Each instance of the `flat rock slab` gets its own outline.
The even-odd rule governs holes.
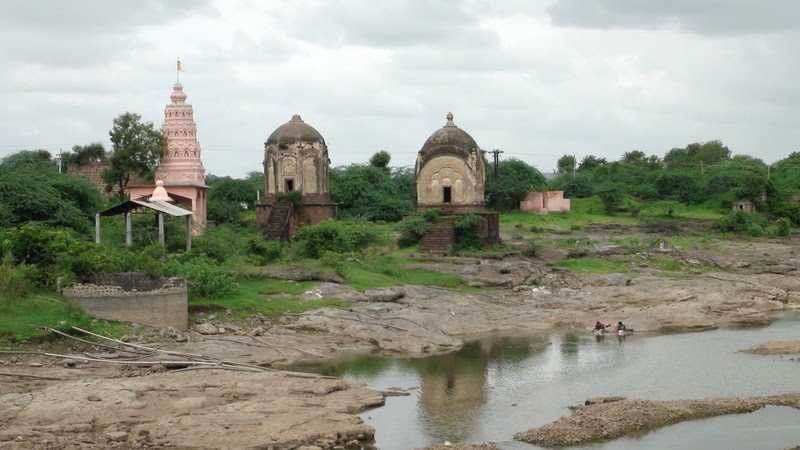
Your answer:
[[[180,373],[165,373],[132,378],[92,379],[54,384],[38,391],[0,395],[0,448],[75,448],[71,445],[79,441],[81,449],[103,449],[111,447],[138,448],[201,448],[205,449],[258,448],[290,449],[306,445],[325,450],[365,445],[373,441],[374,430],[355,414],[369,407],[382,405],[385,399],[379,393],[335,379],[298,378],[276,373],[249,373],[213,370],[197,370]],[[101,401],[90,401],[90,396]]]
[[[416,450],[499,450],[499,448],[491,444],[474,444],[454,443],[449,445],[443,444],[432,446]]]
[[[769,405],[800,407],[800,393],[773,396],[745,398],[729,398],[698,400],[655,401],[645,400],[634,400],[596,401],[590,404],[572,407],[572,414],[561,418],[550,424],[515,435],[515,439],[544,447],[567,447],[608,440],[649,431],[662,427],[684,421],[730,414],[749,413]]]

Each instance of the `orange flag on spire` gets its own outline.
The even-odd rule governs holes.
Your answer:
[[[177,60],[177,70],[178,72],[183,71],[182,63],[181,62],[179,58]]]

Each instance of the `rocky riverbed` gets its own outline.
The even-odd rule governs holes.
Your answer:
[[[177,373],[172,372],[125,378],[86,378],[78,380],[47,384],[26,392],[0,394],[0,449],[49,449],[164,448],[242,448],[295,449],[307,444],[306,449],[358,449],[373,441],[373,428],[363,423],[356,413],[383,404],[384,397],[379,393],[334,379],[294,377],[283,373],[245,373],[216,370],[197,370]],[[60,374],[49,370],[51,376]]]
[[[191,331],[162,330],[133,338],[174,349],[256,366],[279,368],[300,361],[321,361],[355,352],[373,352],[402,356],[420,356],[457,351],[467,339],[485,335],[529,335],[566,331],[587,332],[596,319],[610,324],[622,319],[638,333],[673,333],[768,324],[775,314],[800,307],[800,261],[796,253],[798,240],[730,243],[719,248],[685,251],[662,249],[633,253],[626,248],[595,247],[593,257],[606,259],[625,258],[631,269],[620,273],[581,274],[551,265],[568,254],[550,249],[538,257],[508,256],[504,258],[416,258],[415,267],[457,274],[465,280],[469,288],[455,289],[410,285],[358,293],[336,277],[279,270],[269,273],[280,278],[318,280],[304,298],[332,297],[353,301],[348,309],[321,309],[275,319],[254,316],[242,324],[217,311],[198,318]],[[295,378],[277,373],[259,374],[209,370],[153,373],[87,363],[67,368],[44,357],[0,359],[0,443],[0,448],[131,448],[166,445],[176,448],[314,448],[353,447],[371,442],[374,431],[356,413],[384,401],[381,393],[335,380]],[[628,401],[595,406],[609,417],[630,418],[615,408],[633,403],[642,427],[653,427],[677,417],[694,416],[693,403],[665,404]],[[666,257],[682,263],[688,270],[667,273],[653,268],[652,261]],[[756,400],[733,400],[716,404],[723,411],[752,408]],[[769,343],[753,353],[781,352],[797,348],[785,343]],[[67,345],[63,352],[83,353],[87,348]],[[567,430],[577,420],[566,418],[557,428]],[[590,419],[591,407],[570,417]],[[556,436],[540,430],[526,436]],[[614,433],[628,433],[628,428],[619,426]],[[608,230],[592,230],[593,238]]]
[[[550,424],[517,434],[515,439],[545,447],[566,447],[613,439],[653,430],[662,427],[684,421],[731,414],[750,413],[766,406],[786,406],[800,408],[800,394],[781,395],[764,397],[661,401],[639,400],[616,398],[606,398],[587,400],[585,404],[573,407],[571,415],[565,416]]]

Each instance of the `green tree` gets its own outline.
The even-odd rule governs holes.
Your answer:
[[[72,146],[72,151],[64,156],[64,162],[68,165],[72,165],[83,166],[95,162],[104,161],[108,158],[104,146],[100,143],[91,143],[83,146],[78,145]]]
[[[575,170],[577,166],[577,162],[574,155],[564,155],[558,159],[557,166],[557,171],[559,175],[563,175],[572,174]]]
[[[537,169],[521,160],[514,158],[502,161],[498,164],[497,175],[491,170],[487,179],[486,189],[487,203],[490,207],[501,210],[507,210],[518,209],[520,202],[528,192],[540,190],[546,186],[546,181],[544,177]]]
[[[124,190],[132,178],[136,177],[151,180],[156,166],[163,153],[165,141],[160,131],[150,122],[142,123],[140,115],[132,113],[125,113],[114,119],[113,126],[109,134],[113,149],[109,159],[110,167],[103,173],[103,177],[109,191],[117,188],[119,195],[124,195]]]
[[[209,219],[218,223],[236,223],[240,222],[241,214],[244,210],[253,208],[256,200],[258,185],[249,178],[241,179],[236,179],[229,177],[220,177],[209,174],[206,178],[206,183],[209,187],[208,194],[208,213]]]
[[[5,170],[23,170],[30,169],[41,172],[57,172],[57,167],[52,158],[51,154],[45,150],[23,150],[10,155],[2,159],[0,167]]]
[[[48,159],[44,159],[44,154],[35,152],[21,152],[4,159],[0,166],[0,220],[0,227],[8,227],[37,222],[52,225],[69,227],[82,232],[88,230],[89,220],[100,205],[99,195],[94,187],[84,179],[58,173],[54,164]]]
[[[398,221],[406,214],[412,211],[414,207],[414,196],[409,190],[407,172],[397,172],[393,173],[386,169],[369,165],[354,165],[332,169],[330,173],[330,191],[332,200],[338,204],[339,213],[344,217],[352,217],[373,220]]]
[[[605,158],[597,157],[593,155],[586,155],[582,160],[578,167],[578,171],[582,171],[593,170],[608,163]]]
[[[388,170],[388,166],[391,160],[391,156],[388,152],[381,150],[376,153],[370,158],[369,162],[371,166]]]
[[[777,189],[782,192],[788,194],[795,194],[800,193],[800,152],[793,152],[786,158],[781,160],[774,164],[771,170],[771,179],[774,183]]]

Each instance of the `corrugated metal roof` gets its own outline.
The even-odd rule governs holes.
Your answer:
[[[175,217],[180,217],[192,215],[192,212],[167,202],[159,201],[150,201],[139,199],[130,200],[100,212],[98,213],[102,216],[111,216],[125,213],[132,210],[140,207],[153,210],[159,212]]]

